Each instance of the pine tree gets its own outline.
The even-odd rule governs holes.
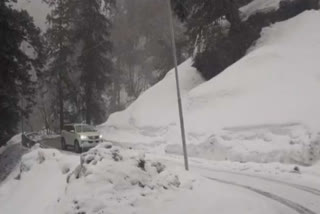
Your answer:
[[[104,121],[105,109],[101,95],[105,91],[107,86],[111,83],[111,78],[113,70],[113,66],[111,58],[112,44],[110,40],[111,18],[112,11],[114,4],[114,0],[91,0],[89,1],[78,1],[76,8],[77,13],[75,25],[75,31],[76,39],[82,46],[78,60],[78,66],[81,72],[80,77],[81,90],[84,101],[85,118],[87,123],[98,122]]]
[[[121,82],[121,86],[115,84],[116,87],[114,91],[115,97],[119,98],[119,89],[125,89],[128,97],[125,104],[127,105],[141,94],[145,90],[163,78],[166,74],[173,66],[172,56],[167,53],[171,53],[171,43],[167,4],[162,0],[118,0],[116,10],[114,21],[114,26],[112,30],[112,40],[114,44],[114,55],[116,59],[118,71],[115,74],[115,82]],[[180,63],[184,61],[189,56],[189,47],[187,38],[184,33],[184,27],[178,19],[174,19],[174,23],[176,38],[178,61]],[[120,110],[119,102],[111,105]],[[116,80],[121,78],[121,81]]]
[[[33,20],[25,10],[19,11],[12,8],[11,4],[16,2],[13,0],[2,0],[0,3],[0,116],[1,120],[0,125],[0,146],[7,141],[9,137],[13,135],[16,131],[20,116],[27,117],[30,112],[30,109],[33,103],[33,98],[35,90],[35,83],[37,76],[41,75],[41,70],[43,63],[44,57],[42,45],[42,41],[40,35],[40,30],[33,25]],[[22,99],[24,104],[23,106],[18,104]],[[28,51],[24,51],[22,47],[25,47]]]
[[[64,102],[66,98],[65,94],[67,90],[68,86],[68,73],[70,73],[72,69],[71,59],[73,56],[72,46],[73,30],[73,25],[74,5],[75,1],[69,0],[45,0],[49,5],[49,6],[53,8],[51,13],[47,17],[49,27],[46,33],[47,42],[50,61],[48,76],[49,85],[53,85],[56,89],[57,93],[58,103],[57,108],[59,113],[60,123],[60,130],[62,129],[65,121],[64,116]]]

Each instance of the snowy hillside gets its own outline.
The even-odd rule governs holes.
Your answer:
[[[317,131],[320,131],[320,121],[316,115],[320,115],[320,99],[318,99],[320,92],[320,63],[319,59],[320,51],[320,13],[316,11],[309,11],[287,21],[276,24],[263,30],[261,37],[257,43],[244,58],[228,68],[220,75],[205,83],[195,69],[191,67],[191,59],[179,66],[183,93],[183,101],[189,147],[190,155],[226,160],[268,162],[273,161],[290,162],[308,164],[314,160],[319,153],[315,140]],[[180,137],[173,70],[162,81],[147,91],[125,111],[113,114],[107,122],[99,127],[104,134],[105,138],[119,142],[132,142],[153,145],[163,145],[167,152],[180,152]]]

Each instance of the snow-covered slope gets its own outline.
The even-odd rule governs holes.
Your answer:
[[[319,154],[315,133],[320,130],[320,119],[316,116],[320,114],[320,62],[319,58],[320,52],[320,11],[308,11],[296,17],[264,29],[261,38],[245,57],[208,82],[203,83],[197,71],[190,67],[190,60],[180,66],[180,72],[183,91],[183,99],[188,141],[190,153],[196,156],[201,156],[205,153],[207,157],[218,159],[228,159],[242,161],[254,161],[265,162],[274,161],[308,163]],[[108,121],[100,127],[106,138],[115,141],[126,142],[164,144],[168,153],[180,151],[180,137],[173,71],[170,71],[166,78],[145,93],[125,111],[112,115]]]
[[[171,70],[162,81],[149,89],[124,111],[116,113],[110,116],[108,122],[100,127],[101,131],[104,133],[108,140],[112,140],[114,136],[116,141],[129,142],[134,141],[138,143],[141,142],[157,141],[161,142],[163,134],[168,133],[169,129],[177,127],[178,121],[178,110],[174,70]],[[200,74],[195,69],[191,67],[192,63],[191,58],[179,66],[180,71],[181,89],[182,96],[186,96],[189,91],[200,84],[204,82],[204,81]],[[122,139],[117,138],[121,135]]]

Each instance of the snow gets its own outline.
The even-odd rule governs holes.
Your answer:
[[[320,93],[320,62],[318,58],[320,54],[320,31],[318,24],[320,17],[319,11],[307,11],[287,21],[277,23],[264,29],[259,40],[249,51],[247,55],[210,81],[204,82],[196,70],[192,68],[190,59],[179,67],[183,96],[183,103],[189,152],[192,156],[209,158],[216,160],[248,161],[265,163],[270,162],[294,163],[309,165],[319,158],[319,145],[318,136],[320,121],[315,115],[319,115],[320,102],[317,98]],[[133,147],[148,146],[159,152],[180,153],[180,133],[173,70],[163,80],[148,90],[125,111],[113,114],[107,122],[99,127],[105,138],[112,141],[126,143]]]
[[[139,213],[143,214],[152,213],[184,214],[201,213],[210,213],[214,210],[218,213],[227,214],[236,213],[261,214],[292,213],[291,209],[276,201],[268,199],[247,189],[226,184],[222,184],[200,176],[195,173],[183,172],[181,166],[173,161],[166,161],[151,155],[146,155],[137,151],[118,148],[108,143],[103,143],[80,156],[63,153],[53,149],[43,149],[36,145],[30,153],[23,156],[20,169],[12,174],[17,175],[0,185],[0,213],[20,214],[25,213],[41,214],[46,213],[50,214],[61,213],[88,213],[92,214],[111,213]],[[317,209],[317,203],[313,203],[315,199],[309,195],[308,199]],[[210,171],[205,171],[207,176],[214,176]],[[227,167],[226,162],[219,167]],[[242,167],[238,166],[232,165],[236,168]]]
[[[61,156],[58,151],[52,150],[43,150],[35,147],[32,152],[23,156],[19,172],[14,172],[13,174],[19,175],[14,178],[12,177],[0,186],[0,213],[41,213],[45,213],[45,211],[52,201],[56,201],[61,194],[63,194],[65,181],[62,168],[68,164],[68,160],[71,157]],[[62,161],[64,159],[68,159],[66,160]]]
[[[0,147],[0,156],[9,146],[17,144],[21,142],[21,134],[18,134],[14,136],[5,144],[7,145]]]
[[[176,161],[168,156],[157,156],[150,154],[145,154],[135,150],[117,148],[109,143],[103,143],[80,156],[62,152],[52,149],[42,149],[37,145],[27,154],[22,157],[20,168],[13,173],[4,183],[0,184],[0,213],[20,214],[24,213],[41,214],[45,213],[52,214],[91,213],[89,214],[116,213],[126,214],[137,213],[142,214],[153,213],[158,214],[162,213],[175,214],[212,213],[212,211],[223,214],[243,213],[254,214],[267,214],[292,213],[293,210],[281,203],[245,188],[214,181],[207,178],[219,178],[227,181],[240,182],[244,185],[251,185],[267,192],[271,189],[282,197],[298,203],[315,211],[320,210],[318,198],[304,192],[300,192],[279,183],[272,184],[262,179],[257,179],[253,174],[272,175],[282,177],[289,181],[303,184],[306,180],[311,188],[319,185],[319,175],[309,179],[308,173],[316,173],[315,169],[301,167],[302,174],[292,173],[292,166],[277,164],[269,164],[265,165],[250,163],[244,164],[228,162],[213,162],[202,160],[191,159],[191,168],[193,173],[183,171],[180,161]],[[244,171],[251,176],[241,175]],[[231,174],[227,170],[235,170]]]
[[[162,127],[166,127],[172,123],[172,118],[175,118],[178,112],[177,101],[177,96],[175,92],[176,88],[174,74],[174,70],[170,70],[164,79],[147,91],[141,96],[130,106],[123,112],[112,115],[109,120],[115,127],[129,127],[133,126],[137,127],[141,129],[145,129],[146,132],[153,127],[157,128]],[[196,86],[203,82],[203,80],[199,73],[193,68],[191,66],[192,62],[191,58],[178,67],[184,72],[180,72],[181,88],[182,95],[189,91]],[[164,117],[159,116],[164,113],[162,112],[167,112],[167,115]],[[150,121],[153,121],[151,128],[150,126]],[[154,102],[150,102],[151,99]],[[130,118],[128,121],[128,116]]]
[[[278,10],[280,7],[280,2],[285,1],[283,0],[253,0],[248,4],[244,6],[239,9],[242,15],[242,19],[246,21],[249,17],[258,13],[266,13],[272,11]]]
[[[8,213],[12,214],[31,213],[37,214],[50,213],[133,213],[133,210],[145,209],[148,202],[167,194],[170,195],[183,191],[187,192],[192,190],[193,184],[197,180],[194,176],[183,171],[181,167],[175,168],[165,165],[154,159],[146,159],[144,154],[131,150],[124,150],[113,146],[109,143],[103,143],[80,156],[60,153],[58,150],[50,149],[42,149],[37,145],[33,147],[31,152],[23,156],[21,161],[20,168],[15,172],[16,176],[5,181],[0,187],[0,213]],[[152,207],[149,207],[149,214]]]
[[[109,144],[101,144],[101,145],[85,154],[81,157],[83,165],[79,165],[72,173],[68,175],[66,191],[58,204],[58,208],[67,213],[81,212],[90,213],[102,213],[106,212],[113,213],[133,213],[134,210],[141,207],[144,200],[153,200],[157,197],[166,192],[176,192],[181,188],[185,190],[191,188],[193,180],[184,182],[180,181],[180,174],[171,170],[161,163],[156,161],[146,160],[144,155],[131,150],[121,150],[118,148],[109,148]],[[52,212],[57,214],[57,211]]]

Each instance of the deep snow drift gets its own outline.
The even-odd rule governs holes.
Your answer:
[[[246,56],[228,68],[221,74],[209,81],[204,82],[197,71],[191,67],[191,59],[184,63],[179,68],[181,85],[183,93],[183,99],[186,127],[190,153],[195,156],[205,156],[209,158],[221,160],[268,162],[277,161],[310,164],[319,156],[319,148],[317,132],[320,131],[320,119],[316,116],[320,114],[320,99],[318,99],[320,92],[320,47],[320,15],[319,11],[307,11],[287,21],[277,23],[270,27],[264,29],[260,38],[254,47],[252,47]],[[113,114],[107,122],[99,127],[106,139],[114,141],[148,145],[152,147],[158,145],[168,152],[180,152],[180,137],[174,75],[172,70],[164,79],[139,97],[129,108],[124,111]]]

